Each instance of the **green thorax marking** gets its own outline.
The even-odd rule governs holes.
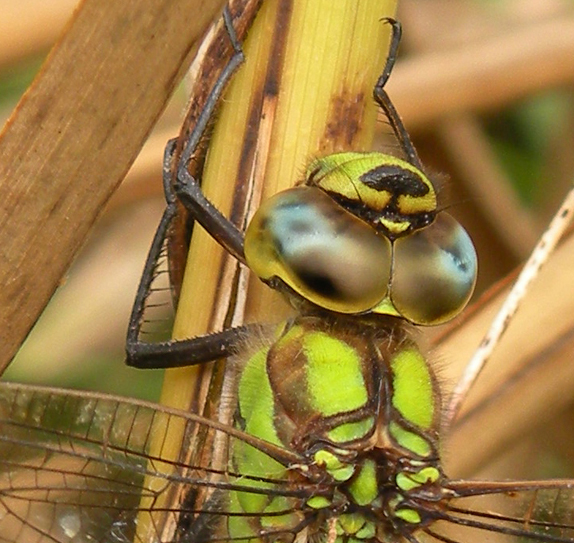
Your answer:
[[[248,433],[266,440],[277,445],[283,445],[278,437],[272,417],[274,400],[273,393],[266,375],[266,367],[267,349],[262,349],[250,358],[249,362],[243,370],[239,385],[239,410],[244,423],[244,430]],[[238,442],[235,446],[233,452],[234,469],[243,474],[256,476],[263,474],[267,477],[283,477],[285,470],[284,466],[257,449],[246,443]],[[235,496],[241,510],[248,512],[260,512],[272,505],[272,501],[263,494],[244,492],[238,492]],[[245,486],[268,488],[273,485],[266,482],[254,480],[245,480]]]
[[[392,359],[391,364],[393,375],[393,405],[407,421],[425,430],[429,429],[434,419],[435,392],[429,367],[419,351],[413,347],[401,349]]]
[[[393,374],[393,391],[392,404],[404,420],[425,432],[431,429],[436,424],[435,405],[438,394],[429,367],[418,349],[413,346],[401,349],[391,360],[391,366]],[[428,457],[432,452],[429,442],[418,434],[401,427],[400,420],[392,422],[389,429],[391,434],[401,447],[405,448],[422,457]]]
[[[309,165],[306,177],[308,185],[317,186],[345,205],[350,207],[358,216],[378,229],[384,231],[392,238],[429,224],[432,220],[437,208],[436,193],[431,181],[418,169],[409,163],[393,156],[377,152],[360,153],[354,152],[346,152],[331,155],[315,160]]]

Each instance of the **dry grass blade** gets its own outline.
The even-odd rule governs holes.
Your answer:
[[[175,146],[170,171],[177,172],[178,162],[186,152],[186,143],[195,126],[200,122],[209,103],[212,92],[220,83],[222,78],[237,57],[225,20],[222,16],[211,27],[200,47],[190,70],[191,99],[188,105],[184,122]],[[207,363],[182,370],[175,369],[166,373],[163,385],[161,403],[197,413],[202,411],[209,384],[211,367]],[[168,438],[152,442],[151,451],[161,455],[165,459],[177,459],[187,465],[193,465],[190,457],[198,453],[197,448],[192,444],[197,437],[196,430],[186,434],[185,425],[175,424],[168,430]],[[168,250],[170,262],[169,276],[178,299],[182,271],[185,266],[185,256],[188,213],[179,204],[179,213],[171,224],[168,235],[171,245]],[[202,313],[197,311],[197,307],[203,308],[203,316],[212,310],[205,288],[210,285],[216,289],[217,293],[223,300],[219,305],[226,305],[224,301],[228,299],[229,281],[224,280],[216,273],[218,261],[213,254],[204,253],[192,263],[207,275],[201,285],[200,305],[192,304],[193,319],[202,322]],[[151,514],[147,512],[150,508],[150,501],[142,496],[142,511],[138,516],[137,538],[143,541],[162,539],[172,539],[177,522],[172,515],[157,511]],[[236,39],[242,44],[262,3],[258,0],[232,0],[228,5],[227,15]],[[173,485],[168,494],[155,502],[155,509],[162,510],[184,500],[188,489],[185,485]],[[200,139],[199,148],[192,155],[191,165],[186,165],[191,174],[199,177],[204,160],[204,140]],[[193,238],[197,238],[197,232],[205,233],[196,225]],[[175,172],[169,180],[173,184],[175,180]],[[218,322],[215,326],[222,327],[222,323]]]
[[[354,15],[354,25],[349,25],[348,14],[355,9],[348,3],[342,3],[336,8],[326,4],[301,4],[283,0],[264,4],[245,47],[246,61],[233,81],[225,98],[213,138],[202,187],[212,202],[228,216],[236,186],[224,187],[226,179],[241,186],[248,182],[265,183],[266,194],[271,194],[296,182],[302,167],[313,153],[324,153],[349,147],[349,140],[358,148],[369,148],[374,126],[374,105],[370,97],[372,86],[383,63],[384,47],[372,47],[372,43],[383,43],[383,37],[388,30],[379,22],[379,18],[393,11],[389,7],[378,3],[376,11],[368,1]],[[193,337],[201,332],[213,316],[213,299],[218,289],[217,281],[221,273],[203,265],[207,260],[217,271],[222,256],[216,243],[199,231],[192,241],[189,263],[191,272],[188,284],[183,289],[175,331],[177,337]],[[266,286],[253,284],[249,287],[259,291],[253,297],[265,318],[278,319],[276,302]],[[321,51],[327,59],[319,62],[321,71],[308,61],[312,50],[316,60]],[[333,35],[349,44],[336,49],[329,48]],[[316,20],[321,12],[323,16],[321,28],[310,27],[305,21]],[[340,104],[350,103],[353,107],[341,110]],[[252,319],[261,318],[251,306]],[[375,62],[372,53],[373,48],[379,53]],[[253,193],[261,195],[261,188],[256,188]],[[364,69],[368,59],[369,71]]]
[[[0,179],[2,199],[1,225],[3,254],[0,264],[0,281],[4,286],[0,299],[3,352],[0,367],[4,367],[13,356],[53,292],[105,202],[124,176],[188,64],[193,45],[224,2],[203,3],[193,0],[168,1],[156,0],[122,2],[86,0],[80,7],[41,72],[4,129],[0,142]]]
[[[246,61],[235,76],[224,98],[210,146],[202,188],[212,203],[242,229],[253,208],[258,206],[260,199],[296,183],[302,167],[313,154],[345,149],[350,145],[365,149],[370,147],[375,125],[375,107],[371,98],[372,87],[383,64],[388,29],[379,20],[393,12],[393,4],[370,0],[358,4],[354,1],[339,2],[336,6],[329,1],[304,3],[290,0],[265,1],[244,46]],[[246,284],[236,261],[225,255],[221,247],[200,228],[196,228],[192,238],[174,331],[175,338],[193,337],[238,321],[242,318],[242,298]],[[161,403],[185,409],[191,404],[197,404],[198,380],[202,383],[201,394],[205,394],[207,387],[202,375],[208,371],[206,366],[169,370],[166,374]],[[266,287],[254,282],[249,287],[249,297],[256,302],[249,308],[251,320],[278,321],[277,296]],[[174,432],[173,447],[165,454],[180,457],[178,433]],[[339,48],[330,47],[334,35],[341,44]],[[309,61],[311,53],[321,69]],[[320,21],[321,25],[309,25],[308,21]],[[199,453],[193,445],[189,454]]]

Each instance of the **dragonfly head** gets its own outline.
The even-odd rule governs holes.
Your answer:
[[[263,281],[299,296],[314,305],[335,313],[392,315],[419,325],[439,324],[452,318],[464,308],[474,289],[477,267],[476,253],[468,235],[455,219],[443,211],[438,213],[434,186],[422,172],[410,164],[389,155],[371,152],[334,154],[312,162],[308,169],[305,184],[282,192],[265,201],[253,218],[246,232],[245,253],[248,265]]]

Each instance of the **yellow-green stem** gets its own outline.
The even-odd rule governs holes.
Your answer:
[[[371,149],[377,113],[371,91],[384,65],[388,48],[389,28],[381,19],[394,15],[396,0],[265,0],[244,47],[246,61],[235,76],[222,102],[209,150],[202,185],[205,194],[226,216],[230,216],[236,190],[253,181],[255,201],[300,182],[306,165],[313,157],[343,150],[366,150]],[[187,338],[207,333],[213,325],[213,306],[221,290],[220,280],[226,256],[220,246],[200,227],[196,227],[192,238],[174,331],[174,338]],[[166,371],[161,403],[184,409],[198,402],[196,396],[206,365]],[[247,321],[276,322],[282,306],[276,294],[252,277],[248,288]],[[164,445],[161,453],[177,459],[181,445],[181,435],[175,430],[169,452]]]
[[[263,198],[299,182],[309,160],[315,156],[345,150],[365,150],[371,148],[376,118],[376,109],[372,96],[372,88],[383,67],[388,47],[389,27],[380,20],[394,14],[395,2],[376,0],[266,0],[244,47],[246,61],[234,78],[222,104],[217,126],[212,139],[203,182],[204,192],[219,209],[228,214],[232,204],[234,184],[239,177],[240,160],[245,151],[241,138],[258,136],[256,166],[252,166],[254,175],[264,181]],[[217,288],[218,265],[223,250],[199,227],[193,237],[174,333],[174,337],[190,337],[203,333],[212,311],[211,301]],[[277,96],[265,95],[261,104],[266,118],[250,124],[248,117],[258,105],[253,101],[261,98],[260,89],[266,79],[270,53],[273,49],[278,17],[287,29],[281,70],[277,77],[279,83]],[[275,294],[256,282],[249,290],[249,319],[268,319]],[[185,388],[190,370],[184,369],[167,376],[167,382],[176,381]],[[163,397],[170,404],[179,404],[173,386]]]

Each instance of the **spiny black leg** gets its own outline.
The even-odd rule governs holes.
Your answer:
[[[246,333],[258,326],[248,325],[184,340],[173,340],[151,343],[140,340],[140,336],[147,299],[152,290],[152,284],[155,278],[158,262],[161,257],[165,239],[177,211],[176,205],[167,205],[155,235],[148,255],[130,318],[126,342],[126,364],[143,369],[179,367],[198,364],[229,356],[234,353]],[[169,190],[166,196],[169,202]]]
[[[189,366],[208,362],[222,358],[226,358],[236,353],[238,347],[246,336],[259,328],[255,325],[246,325],[184,340],[176,340],[152,344],[140,342],[128,343],[126,349],[127,355],[125,364],[142,369],[162,369]]]
[[[226,66],[210,93],[205,106],[183,150],[177,169],[177,179],[174,187],[177,196],[181,202],[192,215],[220,245],[241,262],[245,263],[243,247],[244,239],[244,234],[216,208],[207,199],[203,194],[199,183],[188,170],[188,165],[203,135],[207,125],[229,80],[237,68],[244,60],[244,56],[232,25],[229,12],[226,7],[224,14],[227,30],[234,49],[234,55]]]
[[[166,147],[163,170],[165,195],[168,204],[160,222],[152,243],[137,292],[128,327],[126,343],[126,364],[143,369],[180,367],[207,362],[232,355],[236,350],[246,333],[258,327],[254,325],[248,325],[184,340],[173,340],[151,343],[141,341],[140,336],[147,299],[152,291],[152,284],[156,276],[159,261],[161,257],[168,231],[177,212],[175,196],[171,187],[171,162],[175,146],[176,140],[170,140]]]
[[[383,88],[388,80],[396,62],[402,34],[402,27],[400,23],[394,19],[387,17],[382,20],[392,26],[392,30],[391,41],[389,46],[389,50],[386,62],[382,73],[377,82],[377,86]]]
[[[179,200],[208,233],[228,252],[245,265],[244,247],[244,234],[219,211],[203,194],[200,186],[194,177],[189,173],[185,167],[179,167],[175,187],[176,194]]]
[[[235,52],[216,82],[207,99],[206,104],[183,149],[178,165],[178,180],[175,184],[181,191],[177,192],[172,177],[174,156],[177,140],[170,140],[166,146],[163,165],[163,184],[167,205],[150,248],[132,311],[128,328],[126,343],[127,364],[139,368],[164,368],[191,365],[210,361],[233,354],[247,331],[257,327],[256,325],[239,327],[184,340],[148,343],[140,339],[147,299],[153,290],[153,285],[165,245],[165,240],[178,212],[177,200],[180,193],[183,203],[200,223],[232,254],[243,263],[243,234],[215,208],[203,195],[197,180],[190,175],[187,166],[197,149],[209,120],[228,81],[243,60],[243,54],[231,22],[231,17],[226,7],[224,14],[227,30]]]
[[[390,76],[396,60],[402,32],[402,28],[399,22],[389,17],[384,20],[392,26],[392,34],[388,57],[383,71],[376,84],[373,92],[375,100],[384,111],[399,142],[409,162],[420,170],[424,169],[409,135],[405,128],[399,115],[392,103],[384,87]]]

